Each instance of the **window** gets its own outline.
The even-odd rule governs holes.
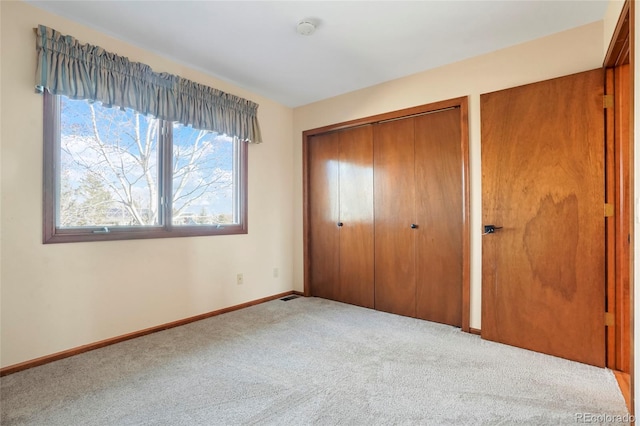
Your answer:
[[[247,143],[262,143],[257,103],[175,75],[154,72],[151,67],[62,34],[54,29],[39,25],[36,31],[36,92],[44,94],[44,204],[43,239],[46,243],[247,233]],[[173,123],[186,123],[187,127]]]
[[[44,93],[44,141],[45,145],[44,168],[44,243],[231,234],[247,233],[246,185],[247,144],[227,136],[157,119],[131,110]]]

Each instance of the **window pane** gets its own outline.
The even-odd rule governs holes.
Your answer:
[[[158,199],[158,132],[159,120],[127,110],[105,107],[98,103],[74,100],[61,96],[60,112],[60,162],[56,211],[56,225],[61,228],[106,226],[110,227],[127,226],[146,226],[159,224]]]
[[[234,171],[236,144],[232,138],[212,132],[195,129],[178,124],[173,124],[173,197],[172,222],[174,226],[189,225],[209,225],[238,223],[235,205],[237,181]]]

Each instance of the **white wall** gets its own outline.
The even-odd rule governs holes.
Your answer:
[[[480,329],[481,307],[481,195],[480,130],[479,94],[601,67],[603,60],[603,21],[591,24],[526,43],[350,93],[294,109],[295,183],[295,202],[294,279],[296,291],[303,289],[302,181],[302,132],[309,129],[409,107],[462,96],[469,96],[471,208],[471,327]]]
[[[23,3],[2,1],[1,7],[1,133],[1,266],[1,365],[6,366],[127,333],[287,291],[292,290],[292,197],[293,183],[292,110],[288,108],[181,65]],[[249,146],[249,235],[42,245],[42,97],[34,93],[36,57],[34,29],[39,23],[151,66],[156,71],[176,74],[257,102],[264,144]],[[244,286],[235,285],[235,275],[244,272]],[[279,278],[272,277],[274,267],[279,268]]]
[[[610,0],[603,20],[604,21],[603,46],[603,58],[605,58],[609,45],[609,43],[615,31],[625,0]]]

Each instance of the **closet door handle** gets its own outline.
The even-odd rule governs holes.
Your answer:
[[[343,225],[343,223],[342,222],[338,222],[337,225],[338,227],[342,227]]]
[[[411,224],[410,227],[412,229],[417,229],[418,227],[418,225],[416,224]]]

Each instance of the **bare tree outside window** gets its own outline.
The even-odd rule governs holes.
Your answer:
[[[233,139],[212,133],[187,127],[180,124],[173,124],[173,178],[172,187],[173,225],[217,224],[234,223],[233,206]]]
[[[230,137],[177,124],[172,125],[172,143],[162,147],[160,133],[162,121],[127,109],[108,108],[99,104],[60,97],[60,169],[57,199],[57,226],[61,228],[91,227],[134,227],[157,226],[162,224],[161,205],[171,209],[172,225],[209,225],[234,223],[234,142]],[[161,150],[172,150],[172,199],[162,204]]]

